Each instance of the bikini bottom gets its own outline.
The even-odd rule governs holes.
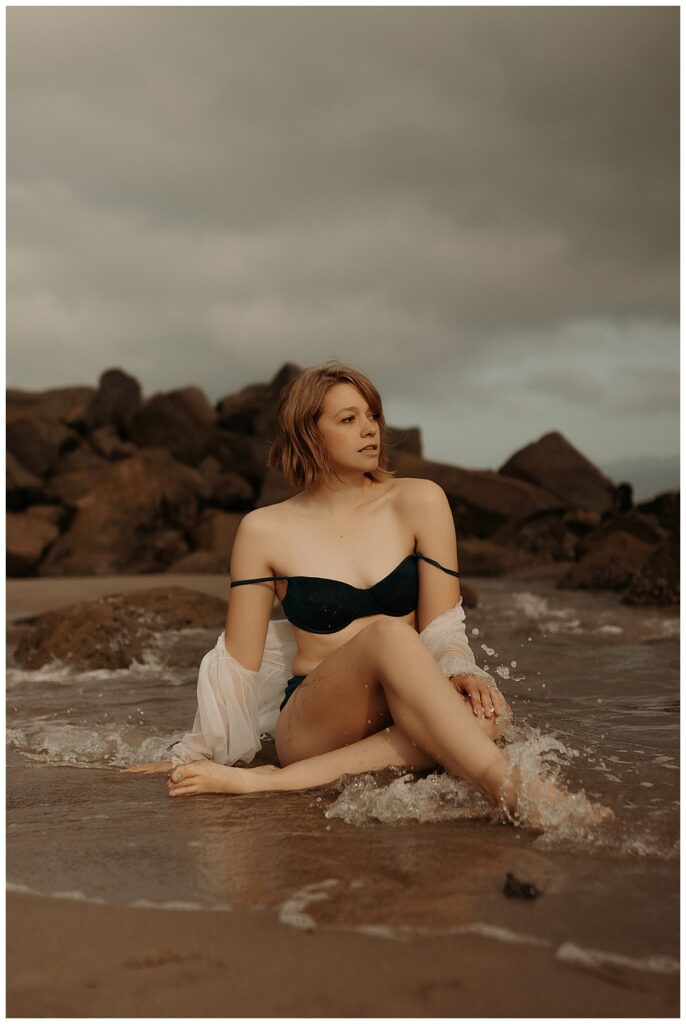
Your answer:
[[[306,675],[293,675],[287,682],[285,696],[280,706],[281,711],[297,687],[304,679]]]

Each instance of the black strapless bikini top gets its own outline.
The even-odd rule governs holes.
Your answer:
[[[296,627],[311,633],[326,634],[340,631],[356,619],[381,613],[399,617],[417,609],[419,590],[417,560],[421,558],[455,577],[461,574],[416,551],[408,555],[391,573],[368,589],[359,588],[338,580],[306,576],[274,576],[231,582],[230,587],[274,580],[288,580],[288,588],[282,604],[286,617]]]

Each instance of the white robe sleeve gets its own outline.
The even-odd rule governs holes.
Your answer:
[[[173,765],[206,758],[231,766],[239,761],[249,763],[262,748],[261,735],[274,733],[296,649],[296,645],[289,622],[284,619],[270,620],[260,671],[245,668],[226,648],[224,630],[218,638],[215,647],[204,656],[200,665],[197,684],[197,710],[191,731],[171,746],[170,757]]]
[[[446,677],[468,674],[478,676],[496,685],[493,677],[478,666],[468,641],[464,624],[465,616],[460,596],[456,605],[435,618],[420,634],[426,646],[434,656]]]

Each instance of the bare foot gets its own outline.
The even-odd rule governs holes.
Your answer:
[[[582,793],[575,794],[566,788],[558,786],[551,782],[538,779],[522,780],[521,775],[517,770],[513,781],[517,787],[515,806],[510,808],[514,813],[515,820],[531,827],[543,829],[559,826],[563,824],[574,825],[597,826],[617,819],[614,813],[609,807],[591,801]]]
[[[129,767],[130,768],[120,769],[121,772],[138,773],[152,773],[169,771],[173,766],[173,761],[162,761],[160,762],[155,762],[143,763]]]
[[[282,770],[275,765],[267,765],[250,768],[240,768],[218,764],[209,760],[201,760],[178,765],[168,774],[168,792],[170,797],[183,796],[205,793],[221,793],[244,794],[270,790],[277,788],[274,784],[275,775]]]

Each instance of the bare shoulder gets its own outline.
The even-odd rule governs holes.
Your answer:
[[[254,546],[259,545],[265,559],[272,567],[280,562],[278,553],[283,550],[284,542],[288,537],[294,526],[294,510],[289,500],[259,507],[248,512],[242,519],[239,528],[242,532],[244,540]]]
[[[272,575],[273,552],[278,548],[278,527],[270,505],[249,511],[241,519],[234,541],[231,559],[231,575],[235,577]]]
[[[447,498],[444,490],[439,484],[431,480],[422,478],[401,478],[396,481],[400,486],[398,490],[399,500],[408,512],[420,512],[438,508],[447,503]]]

